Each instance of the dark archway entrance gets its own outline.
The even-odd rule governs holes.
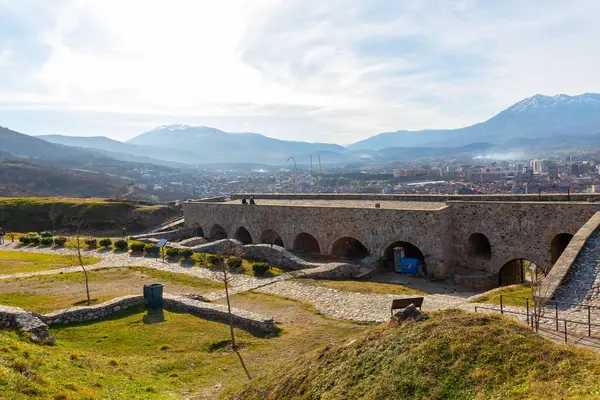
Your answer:
[[[217,224],[216,224],[211,227],[209,234],[209,239],[212,240],[217,240],[226,239],[227,237],[227,233],[224,228]]]
[[[518,284],[523,284],[529,282],[537,282],[538,280],[543,278],[544,274],[540,267],[532,261],[524,258],[518,258],[509,261],[503,265],[498,274],[499,282],[499,286],[504,286]]]
[[[409,258],[413,258],[421,260],[423,264],[423,270],[426,276],[427,272],[425,256],[419,248],[411,243],[403,241],[398,241],[393,243],[387,247],[384,253],[383,264],[384,267],[392,269],[394,268],[394,247],[404,247],[405,257]]]
[[[331,254],[338,257],[342,257],[350,259],[362,259],[369,256],[370,254],[366,247],[358,240],[354,238],[350,237],[343,237],[336,240],[332,245],[331,250]]]
[[[198,237],[204,237],[204,233],[202,227],[196,224],[194,224],[193,229],[194,229],[193,234],[193,236]]]
[[[268,230],[263,231],[260,238],[260,242],[264,244],[275,245],[282,247],[284,247],[284,244],[279,234],[275,231],[271,229],[266,229]]]
[[[235,238],[245,245],[253,243],[252,238],[248,230],[244,227],[238,227],[235,232]]]
[[[558,259],[562,254],[570,242],[573,237],[573,235],[569,233],[560,233],[553,238],[551,242],[551,264],[554,265]]]
[[[468,238],[469,246],[469,255],[474,258],[486,260],[491,260],[491,247],[490,243],[488,239],[484,234],[480,233],[474,233]]]
[[[304,232],[297,235],[294,241],[293,250],[309,253],[319,253],[321,252],[319,244],[315,237],[307,233]]]

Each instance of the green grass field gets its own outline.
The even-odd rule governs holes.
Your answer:
[[[78,261],[74,257],[56,254],[31,253],[27,252],[6,251],[2,250],[0,253],[0,274],[12,274],[26,272],[30,272],[54,269],[67,267],[78,266]],[[84,265],[89,265],[97,263],[102,259],[95,257],[91,257],[83,256]]]
[[[530,299],[530,306],[532,305],[531,301],[532,297],[532,290],[530,285],[524,284],[523,285],[513,286],[498,290],[488,294],[484,294],[476,298],[474,302],[479,303],[486,303],[500,305],[500,295],[503,295],[502,299],[503,305],[510,306],[516,306],[525,307],[527,302],[525,299]]]
[[[51,347],[35,345],[20,337],[14,332],[0,331],[0,398],[2,392],[11,393],[14,400],[29,399],[152,399],[215,398],[239,389],[247,380],[236,356],[228,347],[229,329],[227,325],[203,320],[194,316],[169,312],[148,312],[141,307],[99,322],[55,327],[50,332],[57,337],[57,344]],[[241,354],[252,375],[256,376],[301,354],[315,350],[325,343],[342,343],[365,327],[329,321],[305,311],[298,303],[270,296],[266,300],[260,295],[252,294],[241,297],[233,296],[232,301],[234,305],[257,311],[267,307],[283,329],[279,336],[271,338],[258,337],[239,329],[235,330],[237,340],[241,347]]]
[[[90,295],[94,303],[100,303],[119,296],[142,294],[144,284],[153,283],[165,283],[165,291],[171,293],[187,293],[191,292],[205,294],[220,290],[224,287],[221,283],[184,274],[173,273],[141,267],[122,267],[120,268],[103,268],[89,271]],[[0,287],[0,304],[18,307],[37,312],[44,313],[78,305],[86,305],[84,272],[68,273],[2,280]]]

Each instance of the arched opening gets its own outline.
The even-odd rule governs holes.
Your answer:
[[[235,232],[235,239],[239,240],[241,242],[245,245],[250,244],[252,244],[252,238],[249,232],[246,228],[242,227],[238,227]]]
[[[551,242],[551,264],[553,265],[560,257],[570,242],[573,237],[573,235],[569,233],[560,233],[553,238]]]
[[[224,228],[217,224],[216,224],[212,226],[210,230],[209,235],[210,240],[217,240],[226,239],[227,237],[227,233]]]
[[[545,276],[541,268],[531,260],[523,258],[516,258],[505,263],[500,270],[498,274],[499,282],[499,286],[503,286],[519,284],[523,284],[529,282],[537,282]]]
[[[260,242],[264,244],[274,245],[282,247],[284,247],[283,241],[277,232],[271,229],[266,229],[268,230],[263,231],[260,238]]]
[[[404,248],[405,257],[409,258],[413,258],[417,259],[421,261],[423,265],[423,272],[426,276],[427,272],[426,263],[424,255],[419,248],[411,243],[403,241],[398,241],[393,243],[387,247],[384,253],[383,262],[383,266],[387,268],[393,269],[395,264],[394,257],[394,248],[399,247]]]
[[[490,243],[488,239],[484,234],[480,233],[474,233],[468,238],[469,246],[469,255],[474,258],[489,260],[491,259],[491,247]]]
[[[294,250],[309,253],[320,253],[320,247],[318,241],[311,235],[307,233],[300,233],[295,237],[293,248]]]
[[[198,224],[194,224],[193,229],[194,229],[193,234],[194,237],[204,237],[204,233],[202,227],[201,228]]]
[[[331,254],[338,257],[343,257],[349,259],[362,259],[369,256],[370,254],[366,247],[358,240],[354,238],[350,237],[343,237],[333,242],[331,249]]]

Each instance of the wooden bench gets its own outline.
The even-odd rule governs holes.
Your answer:
[[[356,279],[360,279],[364,277],[370,277],[372,272],[373,272],[373,269],[370,268],[366,268],[362,267],[364,268],[359,268],[354,271],[352,275],[352,277]]]
[[[403,309],[407,307],[411,304],[413,304],[420,309],[421,309],[424,298],[425,297],[413,297],[409,298],[395,299],[392,301],[391,310],[391,314],[393,317],[393,311],[396,309]]]

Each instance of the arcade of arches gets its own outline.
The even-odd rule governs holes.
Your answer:
[[[331,251],[331,255],[351,259],[362,259],[369,256],[370,254],[366,247],[362,243],[356,239],[351,237],[343,237],[338,239],[332,244]]]
[[[246,228],[242,227],[238,227],[235,232],[235,238],[245,245],[253,243],[252,238],[249,232]]]
[[[263,244],[275,245],[277,246],[284,247],[284,244],[279,234],[273,230],[272,229],[268,229],[264,231],[263,231],[260,238],[260,242]]]
[[[210,230],[209,235],[210,240],[217,240],[226,239],[227,237],[227,233],[224,228],[217,224],[216,224],[212,226]]]
[[[297,235],[294,241],[293,248],[294,250],[309,253],[319,253],[321,252],[319,244],[315,237],[305,232],[304,232]]]

